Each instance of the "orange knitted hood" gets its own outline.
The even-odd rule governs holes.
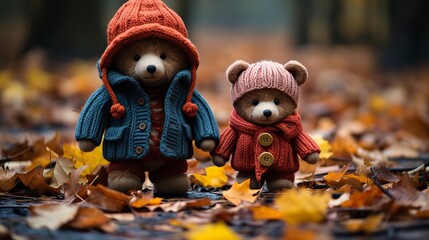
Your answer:
[[[147,38],[160,38],[168,41],[182,48],[188,56],[188,60],[191,66],[192,81],[191,86],[187,94],[186,102],[182,109],[186,117],[193,117],[198,109],[196,105],[191,101],[194,90],[196,78],[196,73],[199,63],[199,56],[196,48],[189,39],[186,27],[179,15],[169,8],[160,0],[130,0],[122,5],[111,20],[107,29],[107,41],[108,45],[100,60],[100,67],[102,74],[103,83],[108,91],[113,103],[111,110],[112,117],[119,118],[125,114],[125,108],[119,103],[115,94],[109,83],[107,72],[112,63],[114,58],[123,47],[133,42]]]

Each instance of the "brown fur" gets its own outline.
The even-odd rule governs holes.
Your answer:
[[[125,75],[131,76],[140,82],[142,80],[135,73],[135,68],[136,62],[133,57],[137,54],[142,55],[150,53],[160,56],[162,54],[166,54],[167,58],[163,62],[165,69],[164,75],[162,81],[168,83],[176,73],[189,67],[189,64],[185,52],[175,45],[165,40],[159,39],[150,38],[144,39],[134,42],[123,48],[117,55],[114,60],[113,65],[118,71]]]
[[[234,107],[238,114],[246,120],[255,124],[259,124],[252,116],[252,112],[255,107],[252,103],[254,99],[260,101],[258,102],[265,101],[273,101],[277,98],[279,101],[279,105],[277,105],[279,112],[279,116],[274,123],[276,123],[280,121],[295,111],[296,106],[290,97],[286,94],[276,89],[258,89],[247,93],[240,98],[235,102]]]

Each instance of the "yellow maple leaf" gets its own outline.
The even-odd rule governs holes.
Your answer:
[[[315,142],[316,142],[319,147],[321,151],[319,155],[319,158],[322,159],[326,159],[330,158],[333,154],[330,143],[322,137],[319,135],[315,135],[317,136],[311,136]]]
[[[92,173],[99,165],[108,164],[108,161],[103,158],[102,151],[102,146],[96,147],[92,152],[84,152],[79,149],[76,144],[65,144],[63,147],[64,153],[64,157],[73,160],[75,169],[77,169],[83,166],[87,167],[82,171],[81,176],[85,176]]]
[[[228,180],[225,169],[223,167],[211,166],[206,168],[205,169],[206,175],[197,174],[193,174],[193,176],[197,179],[199,183],[205,187],[219,188],[225,186]]]
[[[220,239],[225,240],[237,240],[241,239],[237,234],[226,225],[221,222],[217,222],[219,223],[204,225],[198,228],[194,229],[186,234],[186,239],[193,240],[216,240]]]
[[[222,192],[224,197],[229,201],[235,205],[237,206],[241,204],[243,201],[253,203],[257,198],[259,194],[260,190],[261,189],[258,189],[254,190],[250,189],[250,179],[248,179],[240,183],[235,182],[229,190],[225,191]]]
[[[283,220],[290,224],[311,223],[315,223],[324,221],[328,206],[328,203],[331,198],[331,194],[328,192],[312,192],[307,189],[291,189],[285,191],[279,196],[275,198],[275,205],[283,215]]]

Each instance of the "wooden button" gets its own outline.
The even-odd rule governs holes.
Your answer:
[[[138,145],[135,149],[135,151],[137,154],[141,154],[143,151],[143,147],[139,146]]]
[[[137,103],[140,105],[144,105],[145,103],[145,99],[143,97],[139,97],[141,98],[138,98]]]
[[[260,145],[265,146],[265,147],[268,146],[272,145],[273,141],[273,138],[271,134],[267,133],[261,133],[258,137],[258,141]]]
[[[142,122],[144,123],[140,123],[138,126],[139,129],[143,131],[145,130],[147,126],[146,123]]]
[[[261,164],[262,165],[268,167],[272,165],[274,161],[274,155],[269,152],[264,152],[262,153],[261,153],[259,157],[259,161]]]

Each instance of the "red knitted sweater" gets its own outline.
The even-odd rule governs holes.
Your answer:
[[[320,152],[319,148],[312,138],[303,131],[300,115],[296,112],[288,116],[278,123],[267,126],[257,125],[247,121],[237,114],[235,110],[231,113],[230,126],[225,130],[221,136],[220,142],[213,154],[219,155],[226,159],[232,154],[231,164],[235,170],[243,172],[255,172],[258,181],[271,175],[275,175],[275,177],[286,179],[293,181],[295,172],[299,170],[299,163],[297,153],[302,159],[310,154],[316,152]],[[274,157],[274,161],[272,165],[268,167],[262,165],[259,161],[259,155],[264,152],[270,152]],[[271,146],[262,146],[258,141],[258,137],[263,133],[269,133],[273,140]]]

